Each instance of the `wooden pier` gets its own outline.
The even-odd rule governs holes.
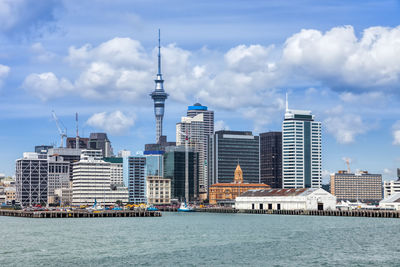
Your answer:
[[[196,209],[196,211],[204,212],[219,213],[238,213],[261,214],[265,214],[288,215],[298,215],[321,216],[333,216],[356,217],[365,217],[388,218],[400,218],[400,211],[386,210],[320,210],[322,211],[314,210],[261,210],[257,209],[251,210],[240,210],[232,208],[206,208],[202,209]]]
[[[161,217],[161,212],[157,211],[135,210],[130,210],[116,211],[110,210],[95,212],[83,210],[65,211],[34,211],[12,210],[0,210],[0,216],[28,217],[29,218],[87,218],[110,217]]]

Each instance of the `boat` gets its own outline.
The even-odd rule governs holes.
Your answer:
[[[188,205],[187,206],[186,200],[180,204],[180,206],[177,211],[180,212],[193,212],[195,211],[194,208]]]

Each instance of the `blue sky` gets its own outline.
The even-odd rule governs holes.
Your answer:
[[[77,111],[80,116],[81,134],[87,135],[93,131],[107,131],[115,151],[126,149],[133,151],[143,150],[143,144],[153,142],[155,129],[152,101],[148,94],[153,90],[156,67],[157,30],[161,27],[163,71],[166,91],[171,95],[166,103],[164,130],[171,140],[175,140],[175,125],[185,113],[187,106],[198,101],[215,111],[216,123],[219,129],[250,130],[258,133],[270,130],[280,130],[284,111],[284,94],[289,93],[290,108],[312,110],[323,126],[323,169],[325,174],[345,168],[344,158],[350,158],[352,169],[364,169],[376,173],[382,173],[385,179],[393,179],[400,162],[399,148],[400,142],[399,101],[400,75],[400,7],[398,1],[129,1],[56,1],[0,0],[0,126],[0,173],[14,175],[15,161],[26,151],[32,151],[35,145],[60,142],[51,111],[55,111],[66,126],[70,135],[74,135],[74,115]]]

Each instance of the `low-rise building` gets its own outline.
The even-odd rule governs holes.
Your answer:
[[[379,202],[379,207],[383,209],[391,209],[400,210],[400,193],[395,193],[391,195]]]
[[[248,191],[236,198],[235,204],[235,208],[244,210],[248,209],[273,210],[336,210],[336,197],[321,188],[301,188],[297,189],[293,188],[293,189],[269,189],[252,190]]]
[[[147,184],[147,203],[150,204],[160,205],[161,204],[169,204],[171,203],[170,198],[171,200],[171,180],[169,179],[164,178],[160,176],[148,176],[146,186]]]
[[[351,173],[347,171],[338,171],[340,172],[331,175],[331,193],[336,196],[338,200],[360,201],[365,202],[376,202],[382,200],[382,178],[381,174],[371,174],[366,171],[362,171],[355,173]]]
[[[220,183],[214,184],[209,187],[209,203],[215,205],[215,204],[224,205],[232,205],[237,197],[249,190],[260,189],[270,189],[269,185],[257,183],[243,183],[243,172],[239,164],[238,164],[235,171],[234,179],[233,183]]]

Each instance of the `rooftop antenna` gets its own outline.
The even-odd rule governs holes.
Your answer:
[[[286,112],[289,110],[288,105],[288,94],[286,91]]]

